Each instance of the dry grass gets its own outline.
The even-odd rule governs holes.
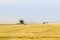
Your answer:
[[[60,24],[34,24],[22,25],[8,24],[3,24],[5,25],[0,24],[0,40],[60,40]]]

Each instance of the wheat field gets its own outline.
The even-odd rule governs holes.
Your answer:
[[[11,24],[0,24],[0,40],[60,40],[60,24],[29,24],[25,25]]]

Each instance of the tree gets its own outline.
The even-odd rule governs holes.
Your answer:
[[[49,22],[43,22],[43,24],[47,24]]]
[[[19,20],[20,25],[21,24],[24,24],[25,26],[24,20],[23,19]]]
[[[45,24],[45,22],[42,23]]]

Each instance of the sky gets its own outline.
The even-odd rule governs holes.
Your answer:
[[[60,0],[0,0],[0,23],[15,23],[19,22],[19,19],[23,19],[27,22],[41,22],[45,21],[50,22],[55,22],[60,23]]]

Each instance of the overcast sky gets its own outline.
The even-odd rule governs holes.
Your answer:
[[[25,20],[29,22],[40,22],[44,21],[53,22],[60,22],[60,0],[0,0],[0,23],[14,23],[18,22],[18,20],[23,18]]]

